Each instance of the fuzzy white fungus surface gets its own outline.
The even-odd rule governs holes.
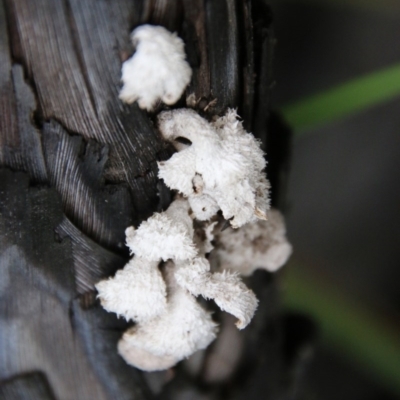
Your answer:
[[[159,317],[145,323],[141,323],[128,330],[123,336],[118,345],[119,352],[128,363],[146,371],[154,371],[168,368],[197,351],[205,348],[216,338],[217,326],[213,321],[209,312],[205,311],[192,295],[186,290],[176,284],[173,274],[174,266],[168,274],[167,282],[169,291],[168,298],[168,304],[166,312]]]
[[[253,292],[247,288],[236,273],[227,271],[212,273],[210,269],[210,264],[204,256],[213,249],[214,229],[217,222],[203,222],[193,230],[193,212],[190,208],[188,200],[180,198],[174,201],[165,212],[157,213],[141,224],[136,231],[133,227],[126,229],[126,242],[134,256],[129,263],[112,278],[100,282],[96,285],[102,305],[106,310],[135,321],[136,325],[124,334],[118,345],[119,353],[130,364],[147,371],[159,370],[168,368],[197,351],[206,347],[215,338],[217,329],[209,313],[202,308],[195,297],[200,295],[207,299],[212,299],[223,310],[238,318],[237,327],[242,330],[250,321],[257,307],[257,300]],[[159,268],[160,260],[168,261],[161,274]]]
[[[210,265],[207,259],[198,257],[193,260],[188,264],[181,263],[176,275],[177,282],[195,296],[200,295],[207,299],[213,299],[218,306],[223,310],[235,316],[238,320],[236,326],[240,329],[245,328],[249,323],[253,317],[258,304],[258,300],[252,291],[246,287],[237,274],[227,271],[220,273],[210,273]]]
[[[143,321],[149,320],[165,312],[167,306],[166,291],[166,286],[159,270],[157,261],[149,261],[136,256],[121,270],[117,271],[114,277],[102,281],[96,284],[96,288],[102,305],[107,311],[116,313],[119,316],[123,316],[126,320]]]
[[[239,230],[228,229],[219,233],[216,237],[217,244],[215,254],[221,270],[229,270],[237,272],[244,276],[249,276],[258,268],[266,270],[270,272],[275,272],[286,263],[292,252],[292,247],[286,237],[286,230],[283,216],[277,209],[271,209],[268,213],[268,221],[258,221],[247,224]]]
[[[237,228],[256,219],[266,219],[266,214],[269,207],[268,191],[269,183],[265,176],[264,169],[266,164],[263,153],[256,139],[250,134],[245,131],[234,110],[228,110],[225,116],[221,117],[210,123],[199,115],[194,110],[186,109],[161,112],[158,118],[159,128],[164,138],[174,143],[175,139],[182,137],[190,141],[191,145],[187,147],[176,146],[178,151],[168,160],[159,163],[159,177],[163,179],[168,187],[177,190],[188,198],[196,218],[200,220],[207,220],[221,208],[225,220],[230,220],[232,227]]]
[[[142,223],[136,231],[132,226],[126,229],[126,242],[132,253],[138,256],[149,260],[158,261],[162,260],[167,261],[168,259],[183,260],[191,259],[197,255],[197,250],[193,243],[193,230],[192,221],[189,215],[189,206],[186,200],[175,200],[165,212],[159,213],[154,213],[152,217]]]
[[[138,101],[139,107],[151,111],[159,100],[168,105],[176,103],[182,95],[192,76],[192,71],[186,59],[184,48],[184,42],[175,34],[160,26],[141,25],[132,32],[131,38],[136,50],[132,57],[123,63],[122,70],[122,78],[123,86],[119,95],[120,99],[127,103]]]

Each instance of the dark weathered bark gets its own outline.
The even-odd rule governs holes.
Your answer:
[[[11,379],[8,381],[4,381],[0,387],[0,398],[11,400],[34,400],[38,399],[45,400],[55,400],[54,394],[52,392],[45,375],[41,373],[28,373]]]
[[[101,309],[96,299],[93,283],[122,267],[128,256],[124,243],[124,231],[127,226],[139,223],[168,202],[168,191],[157,180],[157,161],[170,157],[171,149],[163,143],[153,123],[153,117],[134,105],[124,105],[118,98],[121,63],[133,53],[128,36],[133,27],[146,22],[163,25],[183,36],[194,74],[185,96],[194,95],[197,110],[208,117],[223,113],[227,107],[237,107],[244,120],[245,126],[261,139],[266,151],[272,154],[276,148],[280,155],[270,159],[268,171],[273,180],[273,203],[277,203],[279,182],[288,148],[288,132],[275,126],[267,133],[273,38],[268,8],[262,1],[206,0],[183,1],[150,0],[0,0],[0,275],[0,397],[8,399],[145,399],[152,398],[141,372],[127,365],[116,353],[116,343],[127,324]],[[281,398],[286,391],[283,383],[286,369],[282,353],[282,337],[277,289],[274,277],[259,272],[250,282],[262,302],[255,321],[245,333],[246,351],[238,375],[227,387],[209,388],[210,393],[223,393],[224,398],[256,397],[252,394],[256,387],[263,398]],[[175,396],[181,387],[198,384],[186,379],[178,366],[176,376],[162,396]],[[185,105],[183,98],[176,107]]]

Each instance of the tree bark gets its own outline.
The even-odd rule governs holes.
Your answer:
[[[193,69],[193,79],[178,107],[185,106],[185,98],[194,95],[197,110],[208,118],[225,112],[228,107],[238,108],[246,128],[260,138],[266,152],[274,155],[269,158],[268,174],[273,184],[273,205],[282,204],[282,193],[278,189],[287,172],[289,134],[276,118],[269,117],[273,39],[269,8],[260,0],[139,0],[0,0],[0,299],[0,397],[7,399],[150,399],[155,396],[149,389],[143,373],[127,365],[117,353],[115,345],[128,324],[102,309],[96,299],[94,284],[123,266],[128,259],[124,231],[127,226],[137,225],[156,211],[168,206],[169,192],[157,178],[157,162],[171,157],[172,149],[161,140],[154,123],[154,116],[139,109],[136,105],[124,105],[118,98],[121,65],[133,52],[129,39],[130,30],[143,23],[159,24],[179,33],[185,42],[189,61]],[[282,323],[275,278],[267,273],[258,273],[249,282],[260,298],[260,308],[254,322],[245,333],[246,350],[240,367],[228,385],[207,388],[207,394],[224,398],[281,398],[289,390],[282,382],[288,377],[288,366],[284,363]],[[178,366],[175,378],[161,394],[161,398],[173,398],[188,387],[195,390],[201,382],[190,380]]]

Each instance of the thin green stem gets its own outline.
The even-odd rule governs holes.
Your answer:
[[[321,93],[311,96],[291,105],[284,106],[281,110],[286,120],[296,133],[301,133],[305,131],[340,119],[373,106],[389,100],[400,95],[400,63],[389,68],[355,79]]]

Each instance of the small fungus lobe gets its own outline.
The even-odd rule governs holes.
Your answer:
[[[283,216],[277,209],[271,209],[268,213],[268,221],[259,220],[248,224],[237,230],[229,229],[219,232],[215,239],[216,243],[216,249],[213,255],[219,265],[219,270],[228,270],[237,272],[244,276],[249,276],[257,269],[264,269],[270,272],[275,272],[285,264],[292,252],[292,247],[286,237],[286,229]]]
[[[186,200],[181,199],[173,202],[165,212],[159,213],[154,213],[152,217],[142,223],[136,231],[132,226],[126,229],[126,242],[132,254],[149,260],[158,261],[166,261],[169,259],[182,260],[191,259],[197,255],[197,250],[193,243],[193,231],[192,220],[189,215],[189,206]]]
[[[191,79],[192,71],[186,59],[183,40],[175,34],[160,26],[142,25],[135,29],[131,35],[132,42],[136,49],[132,57],[123,63],[122,70],[122,78],[123,86],[118,97],[128,104],[137,101],[140,108],[151,111],[159,100],[168,105],[176,104]]]
[[[159,270],[157,261],[151,261],[138,257],[134,257],[123,269],[118,271],[114,277],[100,282],[95,285],[102,305],[107,311],[113,312],[127,320],[142,321],[146,321],[155,317],[165,312],[167,306],[166,291],[166,286]]]
[[[266,219],[266,214],[269,207],[268,193],[269,183],[265,176],[264,168],[266,164],[263,153],[257,140],[250,134],[245,131],[234,110],[229,109],[225,115],[210,123],[199,115],[193,110],[187,108],[163,112],[158,116],[159,128],[164,138],[176,145],[178,151],[170,159],[159,164],[159,177],[163,179],[167,186],[179,192],[188,197],[190,205],[198,220],[207,220],[221,208],[225,220],[230,220],[232,227],[237,228],[256,219]],[[192,144],[183,148],[177,145],[175,141],[179,136],[188,139]]]
[[[258,305],[258,301],[254,294],[241,280],[237,273],[226,271],[219,273],[214,273],[210,272],[210,265],[206,258],[196,258],[188,264],[181,264],[176,274],[177,282],[195,296],[200,295],[207,299],[213,299],[220,308],[238,318],[237,327],[243,329],[248,325],[252,318]]]

